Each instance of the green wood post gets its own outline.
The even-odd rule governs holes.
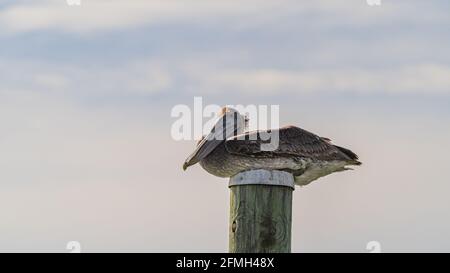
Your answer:
[[[229,231],[229,253],[287,253],[291,252],[292,195],[294,188],[294,180],[292,175],[286,172],[279,171],[257,170],[240,173],[230,179],[230,208]]]

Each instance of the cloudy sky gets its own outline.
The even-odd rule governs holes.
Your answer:
[[[205,104],[251,104],[280,106],[280,123],[296,125],[332,139],[336,143],[350,148],[359,154],[364,165],[352,172],[334,174],[295,191],[293,209],[293,252],[366,252],[367,241],[380,241],[383,251],[450,251],[450,201],[450,175],[447,171],[450,133],[450,17],[448,1],[384,0],[381,6],[368,6],[365,0],[328,1],[268,0],[231,0],[217,1],[195,0],[81,0],[81,6],[68,6],[65,0],[2,0],[0,6],[0,251],[65,251],[67,241],[80,241],[83,251],[227,251],[229,194],[226,179],[212,177],[197,166],[183,173],[181,165],[194,146],[195,141],[175,141],[171,136],[171,108],[182,103],[193,108],[194,96],[202,97]]]

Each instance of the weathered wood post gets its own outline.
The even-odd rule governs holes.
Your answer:
[[[289,253],[291,249],[292,194],[295,187],[293,175],[287,172],[272,170],[253,170],[240,173],[230,178],[230,208],[229,231],[229,253]]]

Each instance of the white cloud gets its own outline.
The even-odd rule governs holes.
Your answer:
[[[128,74],[128,76],[124,76],[129,79],[125,82],[129,85],[123,87],[127,89],[135,90],[136,93],[145,94],[161,92],[171,87],[173,83],[172,76],[168,70],[164,65],[150,62],[151,63],[147,63],[143,63],[133,64],[129,67],[131,70],[131,74],[125,70],[121,70],[116,73]],[[116,75],[119,77],[121,75]]]
[[[37,74],[34,76],[34,80],[37,85],[42,86],[46,88],[53,89],[59,89],[66,88],[69,84],[69,80],[64,76],[57,74]]]
[[[159,61],[148,60],[144,61],[131,61],[119,66],[108,66],[100,65],[89,67],[80,65],[58,64],[46,62],[30,61],[6,61],[0,64],[0,70],[5,71],[0,77],[3,86],[0,92],[5,94],[8,90],[28,90],[27,93],[34,92],[61,91],[65,94],[71,93],[76,94],[93,95],[97,94],[120,95],[145,95],[159,93],[171,88],[174,83],[172,76],[165,64]]]
[[[48,29],[54,29],[72,32],[90,32],[164,23],[181,23],[191,22],[196,23],[215,22],[226,20],[223,26],[239,27],[244,25],[265,24],[277,18],[282,18],[286,16],[301,16],[311,14],[317,14],[314,18],[309,17],[305,20],[314,20],[319,24],[327,24],[331,21],[340,23],[361,24],[377,22],[379,23],[388,17],[390,22],[400,18],[395,12],[398,8],[399,4],[390,4],[378,9],[368,7],[364,0],[355,0],[344,3],[336,1],[318,0],[299,3],[293,0],[248,0],[244,1],[234,0],[211,1],[207,0],[153,0],[149,1],[141,0],[126,1],[120,0],[83,0],[81,6],[68,6],[64,0],[49,0],[20,3],[9,6],[0,12],[0,21],[9,31],[16,32],[36,31]]]
[[[359,69],[355,68],[349,69],[323,70],[285,70],[263,69],[241,70],[243,69],[217,70],[207,69],[192,75],[201,90],[208,90],[212,92],[242,91],[247,93],[268,94],[299,93],[355,92],[360,93],[375,93],[436,94],[450,94],[450,67],[444,65],[424,64],[397,68],[381,69]]]
[[[85,67],[66,65],[56,66],[48,63],[30,62],[9,62],[3,65],[9,69],[4,69],[7,73],[0,76],[4,94],[8,89],[15,90],[29,90],[35,92],[60,91],[64,94],[87,96],[97,95],[108,96],[128,96],[135,97],[152,94],[162,93],[172,90],[185,93],[222,94],[232,91],[242,94],[275,95],[346,93],[373,94],[405,94],[450,95],[450,67],[446,65],[434,64],[418,64],[405,66],[384,68],[346,68],[305,70],[301,69],[276,69],[228,67],[217,68],[209,61],[192,63],[182,60],[144,60],[134,61],[111,67],[107,66]],[[21,74],[19,78],[14,76]]]
[[[248,1],[244,3],[235,0],[227,1],[206,1],[202,0],[190,1],[182,1],[178,0],[166,1],[159,0],[151,1],[136,0],[132,1],[124,1],[120,0],[105,1],[101,0],[83,1],[81,7],[68,7],[64,1],[50,1],[13,5],[0,13],[0,19],[12,32],[30,31],[46,29],[56,29],[79,32],[89,32],[99,30],[129,27],[146,24],[176,21],[194,20],[204,17],[214,18],[215,16],[248,15],[253,14],[257,5],[261,8],[266,9],[273,5],[274,1],[264,3],[257,1]]]

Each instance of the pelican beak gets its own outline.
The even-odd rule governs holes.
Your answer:
[[[197,163],[208,156],[211,152],[227,138],[233,135],[236,130],[235,128],[234,115],[233,113],[229,113],[219,118],[214,127],[209,134],[202,139],[198,144],[196,148],[190,156],[186,160],[183,165],[183,170],[185,170],[189,167]]]
[[[189,167],[188,162],[185,162],[183,165],[183,169],[184,171]]]
[[[194,151],[185,161],[183,165],[183,170],[185,170],[189,167],[196,164],[197,163],[203,159],[215,149],[223,140],[220,140],[212,139],[213,136],[210,135],[214,133],[210,133],[210,134],[202,139],[199,143]]]

